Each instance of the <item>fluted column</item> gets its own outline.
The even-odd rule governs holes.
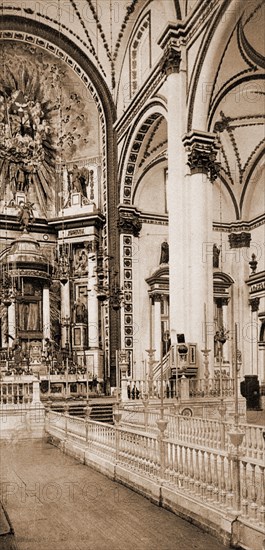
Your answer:
[[[95,252],[89,252],[88,257],[88,343],[90,349],[94,349],[99,347],[99,308],[97,294],[97,279],[96,272],[97,260]]]
[[[50,316],[50,294],[49,287],[44,285],[43,290],[43,339],[48,338],[50,339],[51,335]]]
[[[190,169],[190,173],[186,178],[186,184],[188,188],[189,232],[186,249],[189,265],[189,272],[186,290],[187,294],[187,299],[186,303],[189,314],[188,340],[197,343],[199,351],[203,349],[204,343],[204,310],[206,306],[208,322],[213,319],[213,278],[212,255],[212,184],[217,175],[217,167],[216,160],[217,148],[215,144],[215,135],[204,132],[194,131],[185,136],[183,141],[188,154],[187,163]]]

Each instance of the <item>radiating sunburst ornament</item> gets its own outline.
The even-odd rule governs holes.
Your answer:
[[[22,64],[16,73],[5,67],[4,76],[0,78],[0,173],[2,177],[2,188],[8,183],[14,197],[17,191],[26,193],[31,185],[37,186],[40,202],[45,203],[49,195],[49,180],[55,169],[55,149],[51,129],[50,120],[53,107],[49,102],[44,100],[37,71],[34,75],[29,74],[26,65]]]

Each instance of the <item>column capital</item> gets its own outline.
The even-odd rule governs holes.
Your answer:
[[[253,298],[249,299],[249,304],[251,307],[251,311],[253,312],[257,312],[259,310],[260,298],[258,297]]]
[[[230,298],[229,296],[224,296],[220,297],[215,297],[214,300],[218,308],[222,308],[224,306],[228,306],[228,305]]]
[[[180,68],[181,58],[181,53],[174,41],[171,41],[166,47],[162,58],[160,66],[161,67],[161,71],[167,78],[170,74],[174,73],[178,73]]]
[[[159,293],[154,293],[152,294],[151,295],[152,301],[153,303],[157,302],[161,302],[162,300],[162,295]]]
[[[251,237],[251,233],[246,232],[243,232],[239,233],[232,233],[228,236],[230,247],[231,249],[235,248],[250,247]]]
[[[200,173],[205,173],[209,178],[212,184],[217,177],[220,169],[220,165],[216,160],[219,147],[216,134],[199,131],[193,131],[183,136],[183,143],[188,155],[188,159],[187,163],[190,168],[191,174]]]
[[[122,211],[123,212],[119,212],[118,226],[120,233],[132,234],[133,236],[138,237],[142,227],[142,223],[138,215],[134,212],[130,212]]]

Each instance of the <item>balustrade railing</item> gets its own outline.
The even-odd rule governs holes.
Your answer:
[[[203,379],[182,377],[177,379],[170,378],[170,379],[165,376],[163,383],[163,397],[166,399],[171,399],[177,396],[185,398],[224,398],[232,397],[234,394],[234,378],[213,378]],[[154,398],[160,398],[161,394],[161,383],[159,379],[153,380],[128,379],[128,380],[124,382],[127,386],[127,400],[135,400],[142,399],[147,395]]]
[[[18,405],[31,403],[33,398],[33,382],[25,382],[14,381],[10,382],[0,382],[0,405]]]
[[[128,472],[132,470],[162,486],[187,495],[219,512],[223,511],[225,515],[233,513],[244,522],[245,520],[253,526],[258,526],[265,531],[264,451],[263,428],[244,425],[239,427],[244,433],[242,446],[235,447],[230,436],[232,425],[226,423],[225,444],[222,449],[220,425],[217,421],[189,418],[177,417],[177,433],[172,436],[170,420],[165,435],[161,426],[157,433],[146,433],[139,430],[127,428],[118,424],[114,426],[85,419],[69,417],[69,415],[48,411],[45,431],[64,440],[69,439],[95,455],[108,460],[113,464],[121,464]]]

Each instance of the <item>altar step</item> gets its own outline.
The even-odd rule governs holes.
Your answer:
[[[114,400],[112,399],[105,402],[102,400],[95,402],[91,399],[89,402],[89,406],[93,408],[90,414],[90,419],[98,422],[103,422],[113,424],[113,408]],[[85,402],[75,403],[67,403],[68,412],[71,416],[75,416],[81,418],[85,418],[85,410],[86,404]],[[51,408],[55,411],[61,413],[65,412],[65,403],[54,403]]]

